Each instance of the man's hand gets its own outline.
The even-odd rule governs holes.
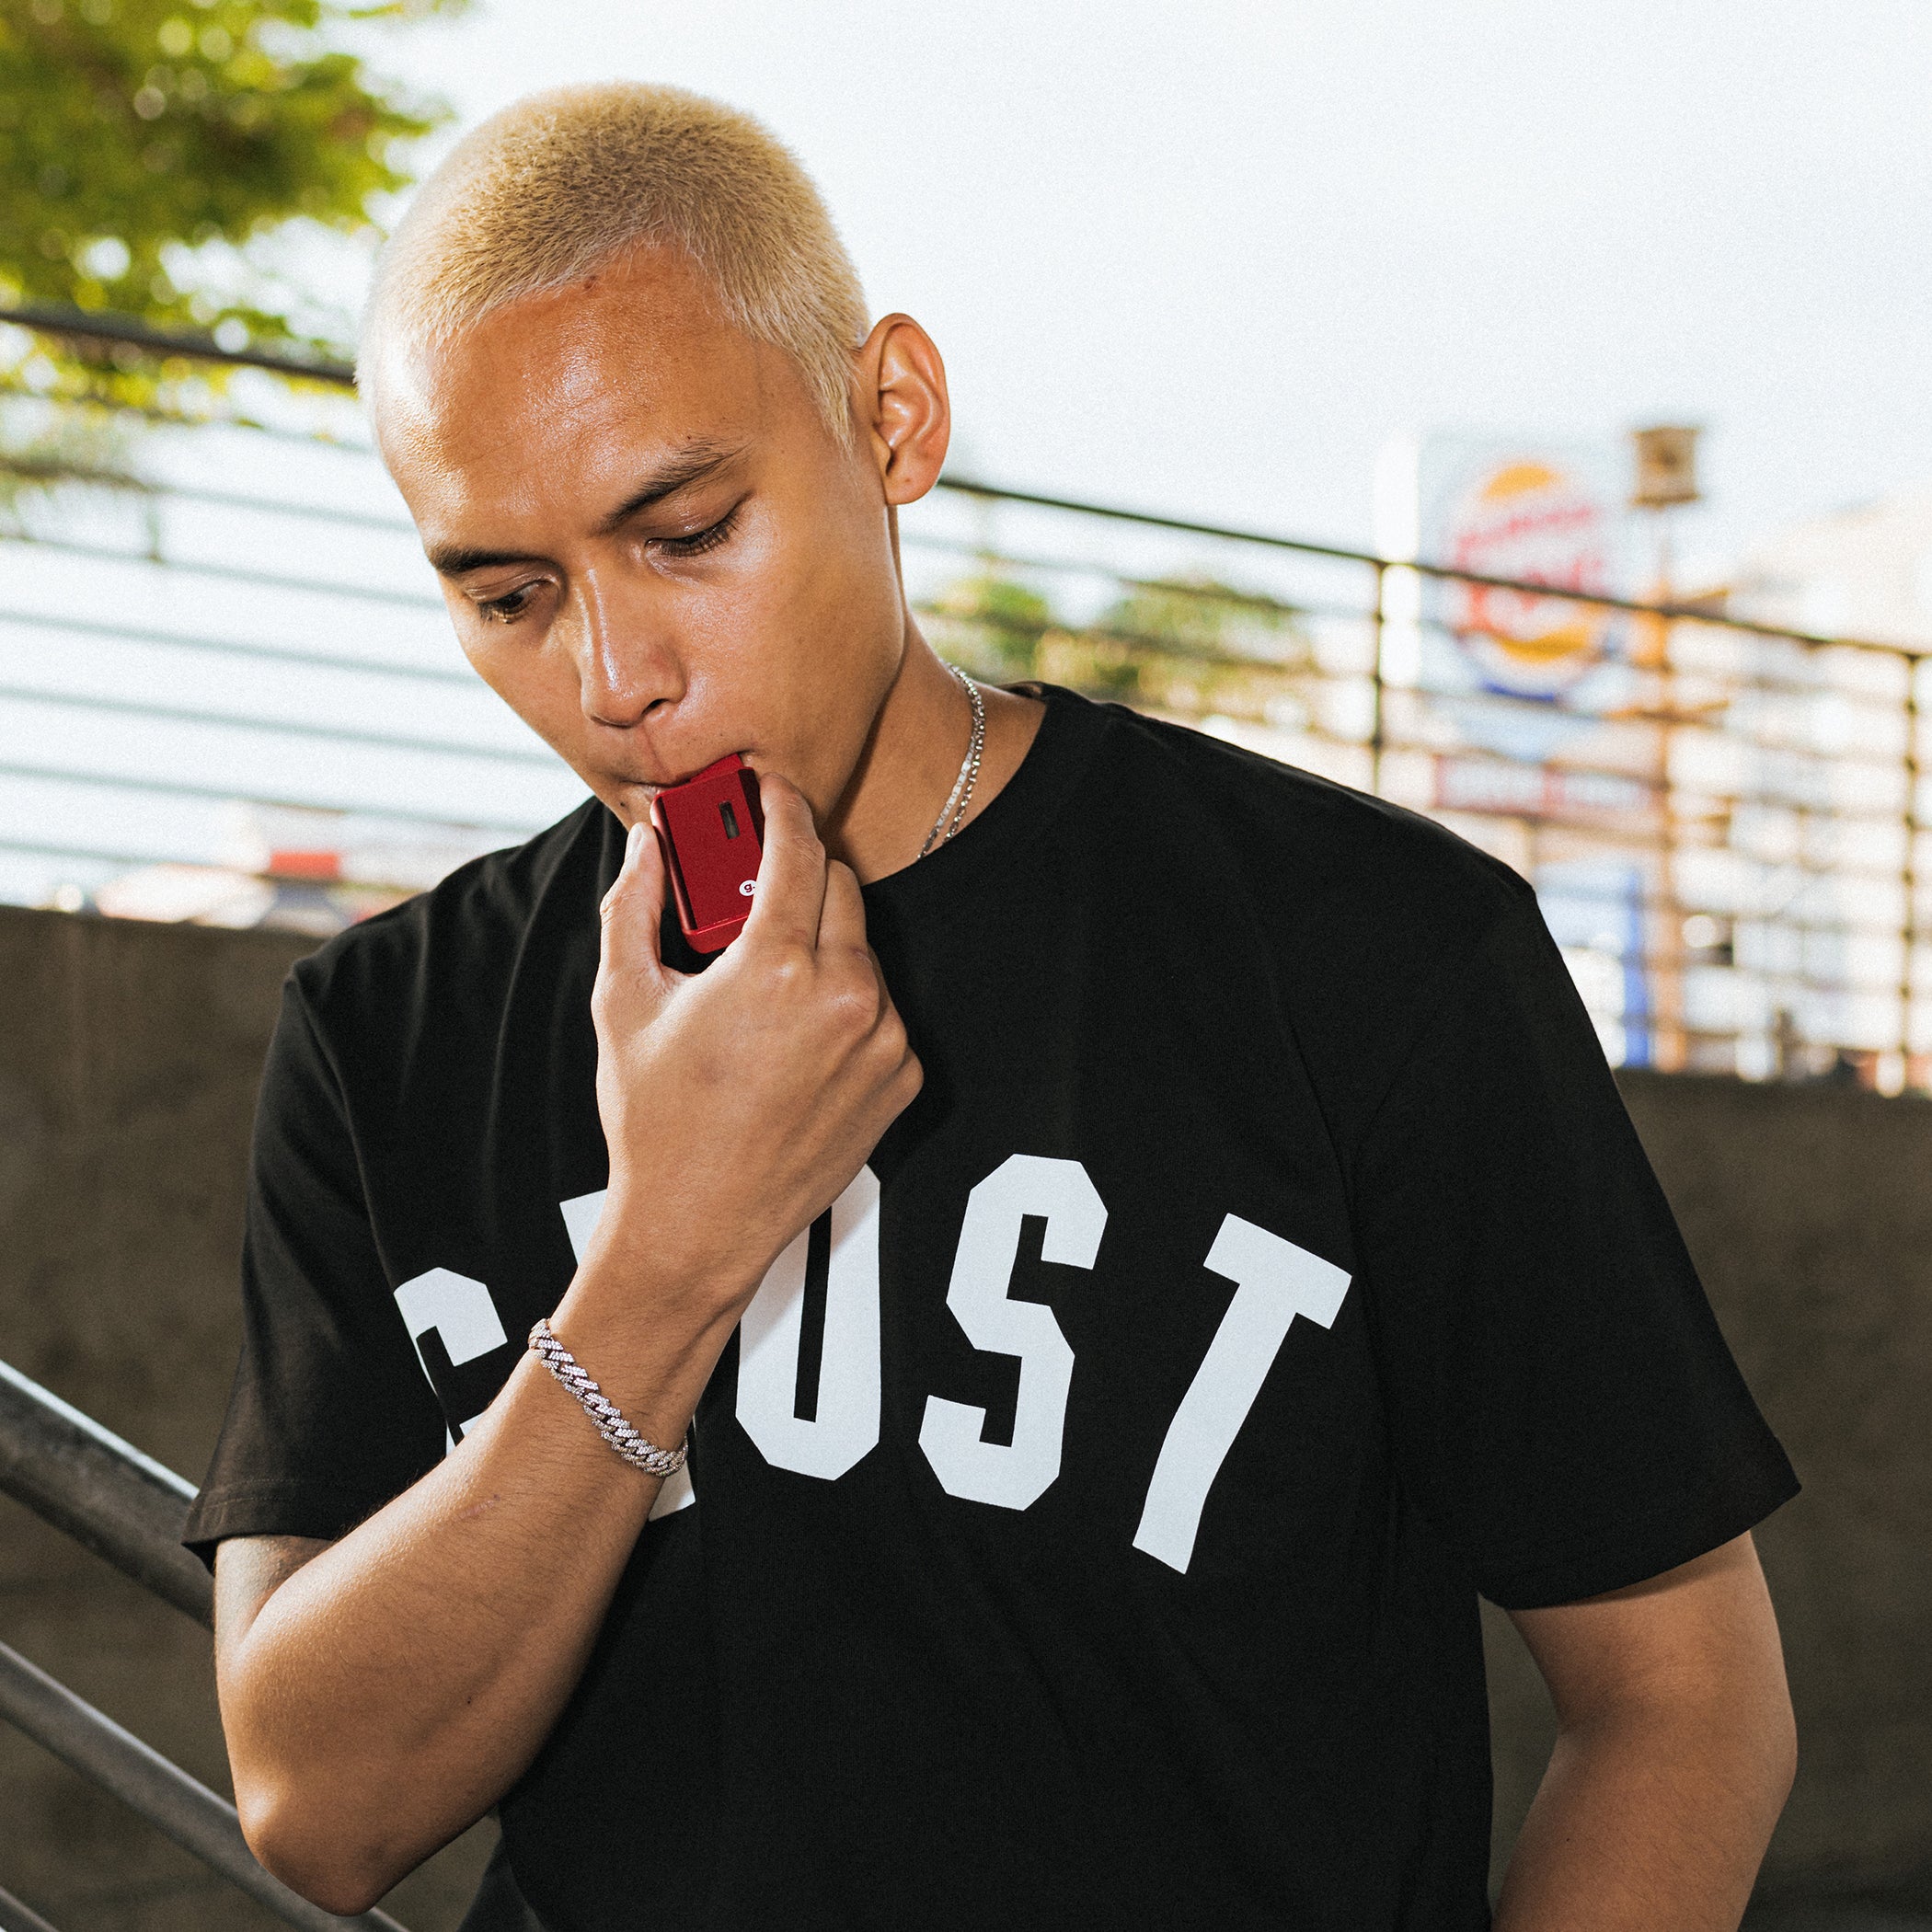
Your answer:
[[[1576,1604],[1512,1615],[1551,1689],[1560,1727],[1556,1750],[1507,1871],[1495,1932],[1735,1932],[1795,1770],[1796,1741],[1777,1628],[1752,1540],[1748,1534],[1650,1581]]]
[[[660,1484],[614,1455],[575,1402],[526,1352],[484,1415],[437,1468],[338,1542],[248,1538],[223,1546],[217,1573],[217,1674],[242,1826],[264,1865],[335,1913],[356,1913],[499,1800],[532,1761],[575,1687]],[[780,777],[762,780],[767,836],[753,911],[733,949],[700,977],[668,971],[657,949],[665,879],[650,829],[633,833],[625,869],[605,902],[602,960],[594,995],[599,1103],[612,1158],[607,1206],[552,1325],[632,1422],[660,1444],[678,1442],[727,1338],[771,1261],[848,1183],[922,1079],[865,938],[862,900],[853,873],[826,860],[800,796]]]
[[[633,829],[624,868],[604,902],[603,957],[592,1004],[599,1044],[597,1096],[610,1156],[610,1192],[589,1264],[630,1271],[698,1295],[719,1294],[733,1317],[781,1248],[840,1195],[892,1121],[918,1092],[922,1076],[866,937],[863,901],[852,869],[825,857],[802,796],[782,776],[761,777],[765,844],[752,911],[740,937],[704,975],[684,976],[662,963],[659,939],[666,881],[658,841],[643,824]]]

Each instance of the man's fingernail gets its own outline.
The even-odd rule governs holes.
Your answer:
[[[635,861],[639,852],[642,839],[648,835],[650,828],[644,820],[638,819],[630,826],[627,841],[627,861]]]

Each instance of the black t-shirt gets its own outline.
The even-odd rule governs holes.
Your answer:
[[[1021,770],[954,843],[865,890],[870,936],[926,1075],[925,1087],[832,1212],[776,1263],[700,1402],[689,1480],[669,1485],[629,1563],[588,1672],[537,1762],[500,1808],[515,1877],[554,1932],[1125,1927],[1462,1928],[1485,1926],[1489,1772],[1477,1593],[1513,1608],[1558,1604],[1658,1574],[1742,1532],[1794,1492],[1794,1477],[1738,1376],[1528,886],[1505,868],[1414,815],[1179,729],[1056,692]],[[245,1266],[246,1340],[231,1412],[190,1534],[339,1535],[428,1471],[508,1376],[532,1323],[560,1299],[608,1174],[593,1096],[597,903],[622,857],[618,823],[598,804],[340,937],[295,968],[262,1090]]]

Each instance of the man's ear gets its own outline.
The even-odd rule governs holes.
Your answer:
[[[894,506],[917,500],[930,490],[938,478],[949,443],[950,416],[946,374],[938,350],[920,325],[907,315],[894,313],[879,320],[857,356],[856,401],[859,426],[881,481],[885,501]]]

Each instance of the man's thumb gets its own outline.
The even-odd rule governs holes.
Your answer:
[[[665,985],[668,976],[661,959],[660,930],[667,884],[664,858],[652,824],[640,819],[629,828],[624,861],[616,879],[601,901],[602,937],[601,955],[604,971],[620,979]]]

